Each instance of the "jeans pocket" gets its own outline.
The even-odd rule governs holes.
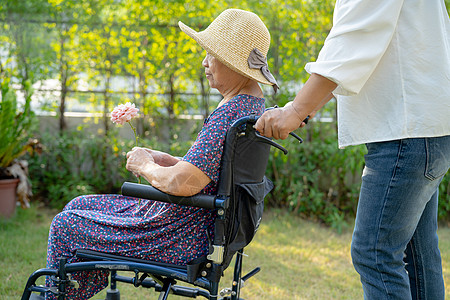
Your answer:
[[[449,168],[450,164],[450,136],[443,136],[445,137],[429,138],[425,138],[426,154],[426,162],[425,177],[431,180],[439,179],[445,175]]]

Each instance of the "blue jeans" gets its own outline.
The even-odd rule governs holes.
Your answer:
[[[444,286],[440,253],[438,246],[437,228],[438,186],[450,166],[450,136],[429,138],[417,138],[367,144],[368,153],[365,157],[366,166],[363,172],[361,190],[352,242],[351,254],[355,269],[360,274],[365,299],[377,300],[390,299],[406,300],[411,299],[426,299],[437,300],[444,299]]]

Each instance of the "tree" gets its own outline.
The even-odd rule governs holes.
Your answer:
[[[64,114],[70,94],[80,99],[85,99],[78,91],[78,82],[82,74],[87,74],[92,107],[101,107],[104,117],[104,128],[108,133],[109,123],[106,117],[114,103],[125,100],[135,101],[145,114],[162,115],[172,119],[182,113],[196,113],[200,111],[207,117],[212,104],[209,100],[209,90],[201,63],[204,51],[193,40],[179,30],[177,23],[180,19],[198,31],[205,29],[217,15],[227,8],[237,7],[255,12],[261,17],[271,32],[272,42],[268,57],[270,69],[281,85],[281,92],[268,98],[270,104],[282,105],[289,100],[308,76],[304,70],[305,63],[314,60],[331,26],[333,0],[311,1],[307,0],[267,1],[251,0],[247,1],[229,0],[208,2],[202,1],[125,0],[121,1],[107,0],[26,0],[19,2],[9,0],[1,11],[7,26],[14,23],[12,17],[5,18],[7,10],[26,24],[37,24],[47,35],[41,39],[46,46],[49,63],[36,65],[51,70],[39,78],[51,77],[55,74],[60,83],[60,93],[58,107],[60,119],[60,131],[65,129]],[[41,47],[21,47],[25,49],[34,49],[33,53],[12,53],[13,57],[29,59],[34,55],[42,57]],[[130,85],[119,91],[111,86],[114,77],[121,77],[129,81]],[[24,35],[33,35],[29,27],[18,31]],[[29,63],[20,65],[27,66],[21,77],[29,77]],[[267,96],[271,94],[271,89],[264,87]],[[23,38],[29,43],[31,38]]]
[[[55,58],[48,44],[48,40],[50,36],[46,29],[40,26],[36,23],[27,22],[23,22],[24,14],[29,13],[38,15],[49,7],[45,1],[21,2],[6,0],[0,7],[0,19],[3,20],[2,29],[2,46],[0,49],[6,52],[6,59],[2,60],[3,68],[8,68],[10,73],[14,78],[13,83],[19,83],[24,94],[24,98],[27,98],[30,90],[26,87],[36,82],[49,76],[53,72],[51,63]]]

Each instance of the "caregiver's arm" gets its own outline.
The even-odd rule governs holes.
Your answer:
[[[159,165],[155,163],[151,154],[146,149],[135,147],[133,150],[127,153],[127,163],[126,168],[136,175],[144,177],[151,185],[166,193],[177,196],[191,196],[198,193],[211,181],[209,177],[198,168],[192,164],[184,161],[179,160],[176,164],[166,167]]]
[[[273,137],[276,139],[284,139],[293,131],[299,127],[307,116],[313,114],[330,100],[333,96],[332,91],[336,88],[337,84],[330,80],[320,75],[313,73],[305,84],[296,96],[294,100],[284,107],[266,111],[259,119],[254,127],[262,134],[268,137]]]

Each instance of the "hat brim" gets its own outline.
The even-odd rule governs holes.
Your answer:
[[[261,83],[269,85],[274,85],[267,80],[259,69],[250,69],[247,61],[248,57],[240,60],[241,61],[234,60],[231,58],[230,53],[220,53],[218,45],[216,45],[215,40],[211,37],[205,31],[199,32],[194,30],[179,20],[178,24],[181,30],[194,40],[208,53],[212,55],[221,62],[228,67],[234,71],[246,77]]]

